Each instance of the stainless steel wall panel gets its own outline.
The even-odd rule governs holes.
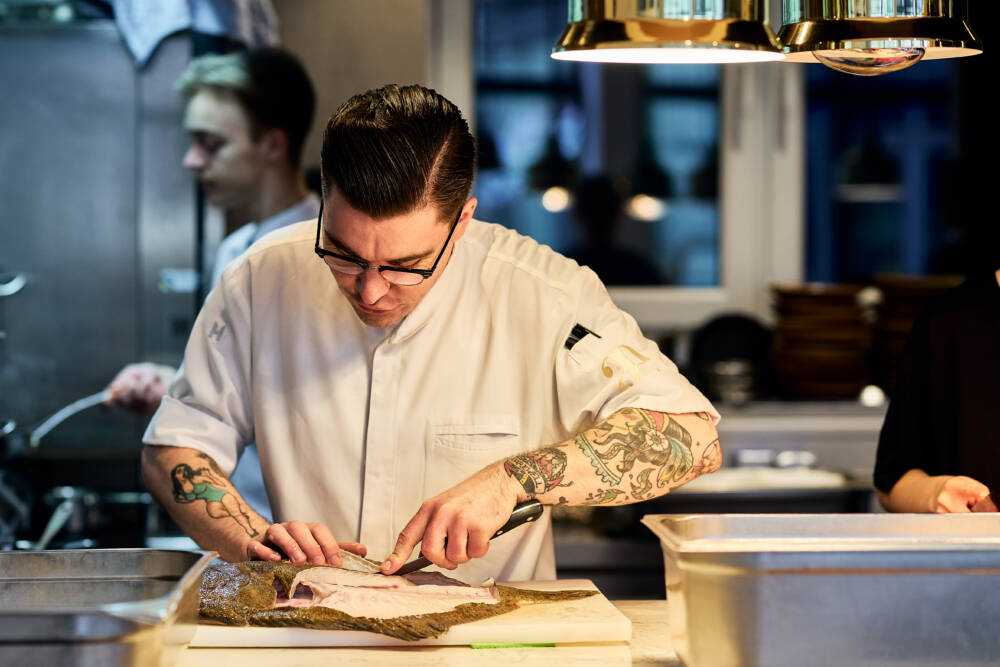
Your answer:
[[[124,364],[145,358],[178,361],[195,306],[193,294],[168,294],[159,290],[162,267],[194,267],[193,183],[181,165],[186,142],[181,125],[184,106],[172,83],[190,60],[190,37],[182,33],[164,41],[146,68],[138,70],[112,22],[94,21],[83,24],[0,28],[0,129],[0,272],[25,272],[29,281],[18,294],[0,299],[0,386],[0,416],[27,426],[72,400],[99,391]],[[42,444],[43,449],[136,450],[144,421],[121,411],[90,410],[52,432]]]
[[[0,30],[0,89],[6,92],[0,110],[0,202],[0,267],[28,273],[28,285],[3,303],[4,339],[0,372],[0,411],[22,422],[31,421],[103,386],[115,368],[135,355],[134,285],[136,277],[135,74],[114,27],[110,25]]]
[[[173,85],[191,59],[191,40],[187,33],[179,33],[163,41],[138,77],[139,122],[138,167],[138,237],[139,273],[137,358],[176,365],[181,359],[196,309],[195,292],[178,291],[163,280],[163,269],[195,270],[195,189],[193,176],[181,165],[188,141],[182,126],[185,103]]]

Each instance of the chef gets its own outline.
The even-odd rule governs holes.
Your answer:
[[[339,548],[379,558],[388,574],[420,550],[436,565],[470,581],[490,576],[506,580],[553,579],[556,573],[549,516],[490,541],[518,501],[536,497],[546,505],[621,504],[650,499],[720,466],[715,409],[611,300],[594,272],[513,231],[473,219],[474,141],[457,107],[434,91],[418,86],[389,86],[352,97],[327,123],[321,156],[324,196],[319,219],[283,228],[265,237],[227,267],[195,323],[182,368],[145,433],[142,471],[147,486],[190,536],[230,560],[290,558],[294,562],[340,564]],[[243,505],[223,513],[211,499],[240,495],[225,480],[247,442],[258,443],[265,483],[277,523],[270,524]],[[178,468],[199,491],[172,494]]]
[[[319,208],[318,197],[307,190],[300,168],[302,148],[314,115],[315,101],[313,86],[303,66],[290,52],[275,48],[262,48],[221,55],[212,54],[193,59],[176,84],[187,101],[184,123],[192,143],[182,159],[185,167],[196,173],[207,200],[223,212],[227,233],[217,249],[210,285],[216,285],[225,266],[265,234],[292,223],[315,218]],[[156,410],[176,371],[172,366],[143,362],[126,365],[109,384],[110,403],[148,414]],[[233,481],[257,512],[270,515],[254,447],[246,447]]]

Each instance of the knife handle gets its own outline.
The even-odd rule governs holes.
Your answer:
[[[541,503],[536,499],[532,499],[516,505],[506,523],[492,535],[490,539],[495,538],[525,523],[535,521],[542,515],[543,507]]]

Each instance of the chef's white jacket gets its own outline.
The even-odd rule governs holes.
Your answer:
[[[391,552],[399,533],[424,500],[451,487],[495,460],[566,439],[626,406],[674,413],[707,412],[718,418],[712,406],[640,332],[633,318],[614,305],[596,274],[530,239],[498,225],[471,221],[437,283],[410,314],[394,327],[375,329],[361,323],[325,265],[314,253],[315,221],[288,226],[267,236],[228,266],[197,318],[180,372],[144,435],[146,444],[192,447],[212,456],[226,472],[232,471],[245,444],[256,440],[274,519],[325,522],[338,540],[366,543],[371,557],[381,560]],[[547,510],[543,518],[493,540],[487,555],[461,566],[454,575],[474,583],[491,575],[499,580],[554,579],[555,569],[550,519]],[[577,323],[593,333],[567,343]]]
[[[318,196],[310,192],[306,197],[290,207],[274,215],[259,222],[250,222],[242,226],[222,240],[216,252],[212,275],[211,285],[215,286],[220,280],[224,268],[253,244],[267,234],[282,227],[305,220],[316,219],[320,209],[320,202]],[[240,460],[240,464],[231,474],[231,482],[247,503],[264,518],[270,520],[272,516],[262,479],[260,465],[255,446],[249,446],[244,450]]]

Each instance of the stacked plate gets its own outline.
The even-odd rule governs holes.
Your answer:
[[[773,283],[771,287],[776,318],[772,356],[773,364],[782,393],[795,397],[839,398],[856,396],[868,382],[867,357],[871,339],[871,309],[867,300],[868,291],[858,285],[807,283],[803,284]]]

